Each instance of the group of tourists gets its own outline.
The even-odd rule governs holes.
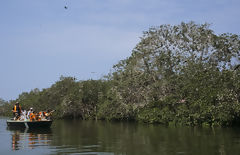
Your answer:
[[[12,111],[14,116],[14,120],[28,121],[27,120],[33,121],[50,120],[51,118],[51,116],[54,111],[54,110],[52,111],[50,110],[37,112],[32,109],[34,108],[31,108],[27,111],[21,108],[21,107],[19,103],[20,102],[16,102],[14,106]]]

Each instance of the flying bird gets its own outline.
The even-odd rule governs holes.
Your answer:
[[[66,6],[63,7],[66,9],[68,9],[68,7]]]

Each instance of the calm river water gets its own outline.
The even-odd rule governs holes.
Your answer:
[[[84,121],[78,120],[72,121],[68,120],[54,121],[51,129],[47,130],[11,130],[7,128],[6,121],[7,118],[0,117],[0,155],[9,155],[13,154],[22,155],[33,154],[31,155],[44,154],[60,154],[101,155],[173,155],[177,154],[210,155],[235,155],[240,154],[240,128],[215,128],[213,129],[185,127],[167,127],[159,125],[151,125],[121,122],[114,123],[99,121]]]

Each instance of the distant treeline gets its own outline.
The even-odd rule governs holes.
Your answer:
[[[63,77],[49,88],[41,90],[35,89],[28,93],[24,93],[20,94],[18,100],[24,109],[32,107],[36,110],[56,109],[55,118],[70,118],[93,119],[118,120],[132,120],[150,123],[193,125],[214,125],[227,126],[236,124],[240,124],[240,69],[239,65],[240,59],[240,35],[226,33],[217,35],[210,29],[208,24],[197,24],[192,22],[173,26],[169,25],[162,25],[158,27],[153,27],[143,33],[141,40],[132,51],[132,55],[124,60],[113,66],[113,71],[103,78],[99,80],[94,80],[78,81],[72,77]],[[16,101],[10,101],[0,106],[0,113],[3,115],[11,115],[12,104]]]

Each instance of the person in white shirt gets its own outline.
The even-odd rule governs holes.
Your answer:
[[[26,121],[26,110],[22,110],[21,117],[20,115],[20,120],[22,120]]]

